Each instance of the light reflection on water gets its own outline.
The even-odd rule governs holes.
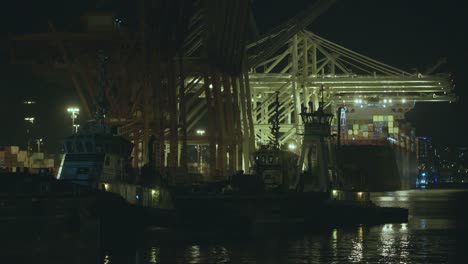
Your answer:
[[[139,250],[140,257],[133,262],[124,262],[137,264],[158,263],[453,263],[455,257],[460,257],[460,245],[466,245],[466,238],[459,235],[460,231],[466,235],[466,231],[458,226],[460,220],[456,218],[458,210],[468,210],[467,206],[457,201],[455,194],[463,193],[464,197],[468,197],[468,191],[415,190],[390,193],[378,193],[371,195],[378,205],[385,206],[397,206],[409,208],[410,214],[409,223],[390,223],[372,226],[361,225],[356,227],[332,229],[314,233],[283,236],[273,236],[240,240],[226,239],[219,239],[215,241],[190,241],[184,240],[168,242],[151,239]],[[100,263],[123,263],[118,256],[113,257],[112,252]]]

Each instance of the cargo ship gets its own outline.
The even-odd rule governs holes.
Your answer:
[[[404,113],[408,109],[393,109],[383,106],[366,108],[354,107],[342,108],[340,114],[340,133],[338,133],[338,126],[334,126],[334,133],[340,134],[341,146],[337,154],[341,163],[343,170],[352,180],[353,184],[371,192],[403,190],[415,188],[418,176],[418,165],[417,154],[418,142],[415,134],[415,130],[410,123],[404,120]]]

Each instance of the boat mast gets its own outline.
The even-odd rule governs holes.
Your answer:
[[[275,108],[274,111],[272,118],[270,119],[271,127],[270,126],[272,136],[270,139],[269,147],[272,149],[276,150],[280,148],[279,139],[279,133],[280,129],[279,122],[279,110],[280,106],[279,99],[279,92],[276,92],[276,99],[274,103],[273,103]]]
[[[107,114],[108,110],[108,104],[107,99],[105,95],[105,86],[107,85],[106,72],[106,66],[108,58],[101,49],[98,52],[98,81],[97,85],[98,89],[98,93],[94,103],[96,111],[95,116],[96,121],[100,124],[103,124]]]

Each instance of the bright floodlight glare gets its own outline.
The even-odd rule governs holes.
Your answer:
[[[78,125],[75,125],[75,120],[77,117],[79,113],[79,108],[75,107],[69,107],[67,110],[67,112],[71,113],[72,125],[72,131],[75,133],[77,133],[78,127]]]
[[[288,147],[291,151],[292,150],[296,149],[296,145],[295,145],[291,143],[291,144],[288,145]]]
[[[406,99],[402,99],[402,103],[405,103],[406,101]]]
[[[195,132],[199,135],[203,135],[205,132],[205,130],[198,130]]]
[[[80,109],[79,111],[79,108],[75,107],[69,107],[67,110],[68,112],[73,113],[79,113]]]

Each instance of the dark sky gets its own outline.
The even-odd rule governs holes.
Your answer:
[[[468,61],[468,9],[465,1],[401,0],[338,0],[335,5],[311,25],[309,29],[319,35],[343,46],[385,63],[411,72],[415,68],[421,71],[433,65],[442,57],[447,57],[448,61],[438,72],[453,72],[456,85],[456,92],[460,99],[458,103],[420,103],[406,116],[417,129],[417,134],[432,137],[436,143],[463,146],[468,145],[468,139],[466,135],[468,110],[465,106],[465,102],[468,97],[467,87],[468,81],[465,63]],[[69,133],[71,121],[65,109],[69,105],[79,103],[73,89],[69,83],[33,74],[30,68],[8,65],[7,42],[8,37],[26,32],[45,31],[48,17],[58,21],[70,21],[86,9],[87,0],[47,1],[19,0],[1,4],[0,45],[0,93],[0,116],[3,125],[0,131],[0,145],[25,144],[25,123],[23,119],[28,111],[34,111],[36,115],[36,136],[45,138],[45,148],[55,151],[61,140]],[[309,4],[311,0],[290,0],[286,1],[264,0],[254,0],[254,10],[259,30],[263,32],[293,16]],[[26,109],[20,102],[30,97],[38,102],[34,109]]]

